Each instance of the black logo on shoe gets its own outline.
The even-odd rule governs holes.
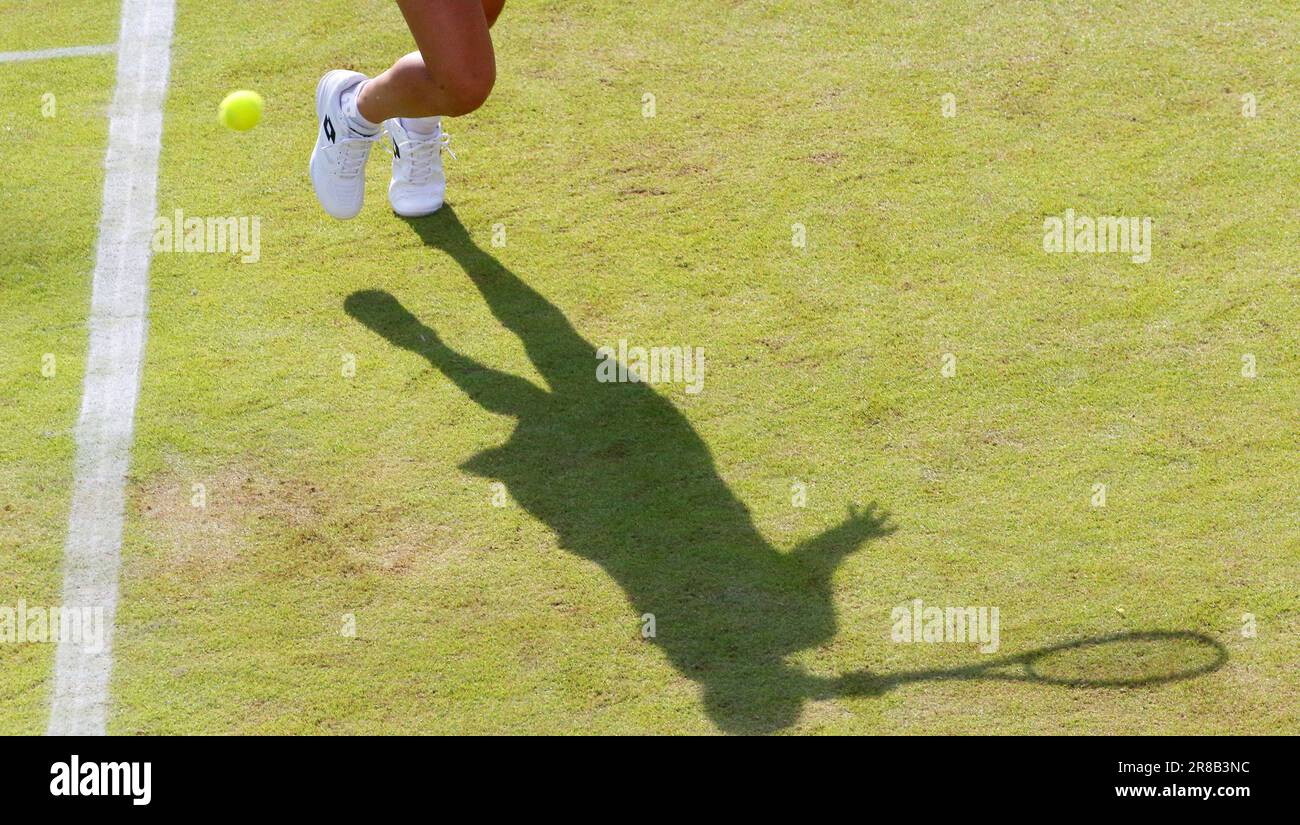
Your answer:
[[[394,138],[393,142],[394,150],[394,154],[396,158],[401,158],[400,152],[400,148],[398,144]]]
[[[336,134],[335,128],[328,116],[326,116],[324,120],[323,126],[325,133],[331,144],[335,144]]]

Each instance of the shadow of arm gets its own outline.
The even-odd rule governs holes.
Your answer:
[[[446,345],[435,331],[421,323],[390,294],[382,291],[369,290],[351,294],[344,303],[348,314],[394,345],[421,355],[451,380],[474,401],[491,412],[518,417],[546,401],[547,393],[520,377],[488,367]]]

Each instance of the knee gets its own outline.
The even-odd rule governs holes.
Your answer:
[[[468,68],[441,79],[438,84],[441,99],[440,114],[451,116],[460,116],[468,114],[480,108],[490,95],[496,79],[494,63],[489,62],[485,65]]]

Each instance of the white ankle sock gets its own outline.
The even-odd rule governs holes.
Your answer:
[[[364,136],[372,136],[378,133],[381,127],[377,124],[372,123],[363,117],[359,112],[356,102],[361,90],[368,81],[363,81],[343,92],[340,103],[349,127],[355,132]]]
[[[434,133],[438,130],[440,123],[440,117],[434,115],[433,117],[417,118],[401,118],[401,124],[407,131],[418,134],[425,135],[430,135]]]

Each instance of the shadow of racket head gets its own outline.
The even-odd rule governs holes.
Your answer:
[[[1073,640],[979,664],[952,668],[878,674],[864,671],[829,680],[817,680],[822,688],[813,691],[817,697],[877,695],[904,684],[925,681],[967,680],[972,681],[1020,681],[1075,688],[1113,688],[1150,686],[1193,678],[1218,670],[1228,659],[1227,649],[1217,639],[1194,631],[1154,630],[1125,632]]]
[[[1081,688],[1133,687],[1190,679],[1219,669],[1228,660],[1227,650],[1218,640],[1198,632],[1157,630],[1126,632],[1076,640],[1047,647],[1011,659],[1019,659],[1027,681]]]

